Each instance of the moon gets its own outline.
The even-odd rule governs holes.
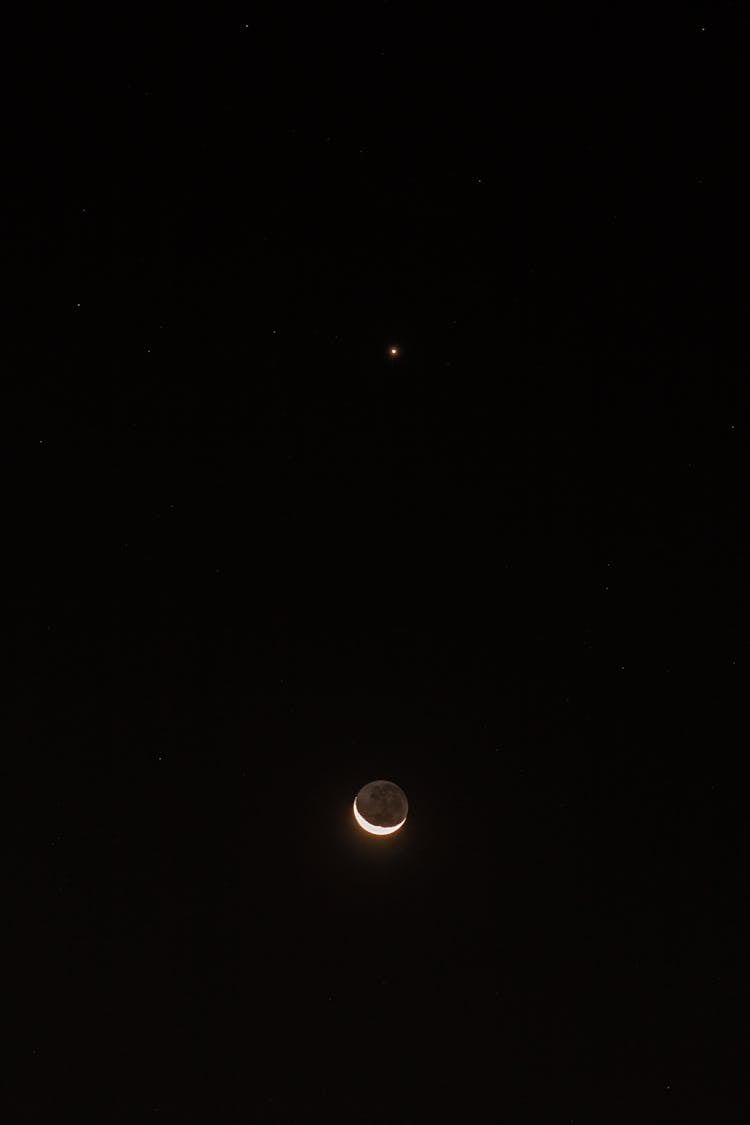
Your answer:
[[[377,780],[368,783],[360,789],[355,798],[353,805],[354,816],[359,826],[369,833],[380,836],[392,834],[402,827],[407,818],[408,802],[405,794],[401,788],[393,782],[385,780]]]

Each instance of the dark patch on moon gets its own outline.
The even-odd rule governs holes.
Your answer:
[[[400,787],[391,781],[378,780],[369,783],[360,790],[356,798],[356,807],[360,814],[369,824],[379,827],[392,827],[399,824],[406,818],[408,807],[406,795]]]

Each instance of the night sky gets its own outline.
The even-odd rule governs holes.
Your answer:
[[[6,27],[2,383],[9,823],[14,824],[5,863],[11,954],[9,1125],[93,1120],[99,1125],[356,1122],[737,1123],[750,1119],[746,796],[748,629],[748,17],[741,5],[686,5],[668,18],[613,4],[595,12],[383,3],[230,5],[91,21],[65,14]],[[356,791],[378,777],[396,781],[410,801],[406,826],[386,839],[366,836],[351,815]]]

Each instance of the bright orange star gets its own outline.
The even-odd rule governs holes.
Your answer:
[[[389,349],[389,355],[392,359],[399,355],[399,348],[395,346],[391,346]]]

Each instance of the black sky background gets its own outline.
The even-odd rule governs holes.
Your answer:
[[[748,21],[739,6],[688,7],[671,17],[608,7],[606,14],[430,10],[386,4],[346,8],[225,6],[193,15],[8,21],[2,456],[6,471],[9,811],[23,810],[6,855],[15,1003],[9,1121],[216,1122],[495,1120],[549,1122],[738,1122],[747,1118],[746,821],[742,798],[747,668],[747,181],[744,154]],[[353,794],[373,777],[394,778],[409,795],[410,820],[392,840],[365,839],[350,818]]]

